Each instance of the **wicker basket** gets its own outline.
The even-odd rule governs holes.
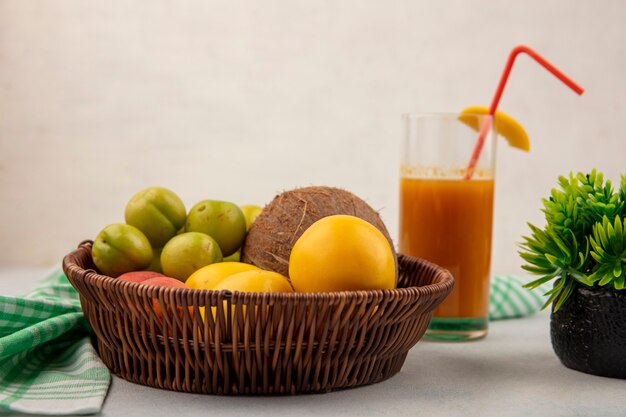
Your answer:
[[[86,241],[63,259],[63,268],[71,283],[79,293],[83,310],[96,335],[99,354],[106,365],[113,373],[129,381],[154,387],[179,391],[216,394],[291,394],[328,391],[375,383],[391,377],[401,369],[408,351],[423,336],[435,307],[451,292],[454,281],[449,272],[433,264],[403,255],[399,257],[399,288],[392,290],[277,294],[198,290],[151,286],[121,281],[99,274],[95,269],[91,255],[92,242]]]

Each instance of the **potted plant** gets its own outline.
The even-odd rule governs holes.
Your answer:
[[[548,300],[545,306],[552,305],[551,324],[551,341],[556,354],[565,366],[582,372],[609,377],[626,378],[626,221],[626,175],[622,175],[619,189],[615,190],[610,181],[604,181],[603,175],[594,170],[589,173],[559,177],[559,188],[552,190],[549,198],[543,200],[546,223],[544,228],[540,228],[529,223],[531,234],[523,237],[520,254],[526,263],[522,268],[541,277],[525,285],[531,289],[550,281],[554,283],[552,289],[546,293]]]

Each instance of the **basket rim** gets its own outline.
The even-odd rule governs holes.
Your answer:
[[[95,282],[108,282],[115,287],[124,288],[143,288],[150,287],[157,291],[163,291],[165,295],[172,291],[176,294],[184,295],[192,293],[209,297],[216,295],[221,299],[230,300],[228,299],[266,298],[275,301],[285,300],[304,301],[324,301],[349,300],[355,298],[363,300],[388,298],[389,296],[402,298],[408,296],[432,296],[437,294],[450,292],[455,285],[455,281],[451,273],[446,269],[427,260],[400,253],[398,253],[398,258],[403,258],[407,260],[419,263],[437,270],[438,272],[434,282],[426,285],[401,288],[370,290],[352,290],[328,292],[302,292],[282,293],[248,292],[171,287],[161,286],[147,286],[139,282],[120,281],[113,277],[102,274],[93,269],[85,269],[73,259],[82,254],[91,255],[92,240],[84,240],[71,252],[65,255],[62,262],[63,270],[68,273],[84,274],[85,280]]]

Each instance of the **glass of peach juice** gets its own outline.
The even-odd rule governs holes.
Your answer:
[[[435,311],[424,338],[435,341],[466,341],[480,339],[487,335],[488,321],[495,169],[496,135],[490,115],[464,114],[462,122],[458,114],[445,114],[409,114],[403,116],[404,132],[401,153],[399,223],[399,252],[424,259],[448,269],[455,279],[455,286],[452,292]],[[477,142],[478,132],[468,125],[482,126],[489,122],[489,128],[478,160],[473,168],[469,169],[469,162]]]

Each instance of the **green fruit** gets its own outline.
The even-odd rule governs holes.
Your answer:
[[[239,250],[234,253],[228,256],[223,258],[222,262],[240,262],[241,254],[240,250]]]
[[[160,258],[162,252],[162,248],[153,249],[153,255],[152,260],[150,264],[146,269],[147,271],[151,271],[160,273],[164,272],[162,270]]]
[[[254,205],[245,205],[240,207],[242,208],[241,209],[244,214],[246,222],[246,229],[249,230],[251,225],[261,213],[263,209],[261,207]]]
[[[186,224],[186,232],[198,232],[207,234],[217,241],[224,256],[228,256],[236,252],[241,246],[246,235],[246,224],[245,217],[241,209],[235,204],[229,202],[208,200],[204,200],[192,207],[187,217]]]
[[[151,243],[153,247],[158,248],[163,247],[169,239],[176,235],[179,229],[184,225],[186,216],[186,210],[184,205],[180,198],[173,192],[168,189],[161,187],[152,187],[143,190],[134,195],[126,205],[125,214],[126,223],[135,226],[143,232]]]
[[[124,224],[112,224],[103,229],[98,235],[93,243],[92,252],[92,256],[94,263],[99,270],[104,274],[112,277],[116,277],[124,273],[132,271],[142,270],[148,267],[152,261],[153,253],[150,243],[146,237],[140,230],[133,226]]]
[[[176,236],[169,241],[164,247],[161,254],[161,265],[164,275],[175,278],[183,282],[195,271],[205,266],[213,263],[222,261],[222,253],[218,244],[212,237],[204,233],[192,232],[188,232]]]

